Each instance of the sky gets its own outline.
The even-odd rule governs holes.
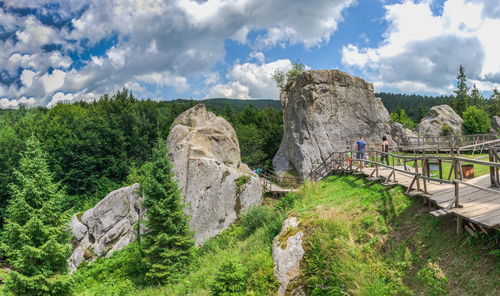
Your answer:
[[[309,69],[338,69],[373,82],[377,92],[413,93],[433,95],[452,94],[459,65],[464,65],[469,82],[487,94],[495,87],[500,88],[500,1],[492,0],[215,0],[0,0],[0,108],[17,108],[21,105],[50,107],[56,103],[98,99],[103,93],[113,93],[126,87],[138,98],[160,100],[183,98],[202,99],[216,97],[243,99],[279,99],[279,92],[272,78],[273,72],[290,70],[293,62],[301,62]]]

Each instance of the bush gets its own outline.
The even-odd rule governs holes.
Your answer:
[[[397,109],[396,112],[390,114],[390,117],[392,122],[396,122],[401,124],[407,128],[411,129],[415,128],[416,125],[408,115],[407,115],[405,110],[403,109]]]
[[[288,211],[288,210],[292,209],[296,202],[300,197],[300,195],[296,193],[288,193],[280,199],[280,200],[276,205],[276,207],[279,211],[284,212]]]
[[[487,113],[482,109],[475,106],[469,106],[463,114],[464,127],[467,134],[482,134],[487,133],[491,126],[490,119]]]
[[[265,225],[269,224],[274,220],[275,220],[277,215],[273,209],[265,206],[253,206],[242,216],[241,221],[241,226],[243,227],[245,235],[249,236],[255,232],[259,228]]]
[[[445,124],[442,128],[442,132],[441,130],[443,136],[451,136],[452,134],[452,129],[449,125]]]
[[[245,295],[246,289],[247,270],[240,262],[233,258],[225,260],[219,268],[213,280],[210,285],[210,290],[213,296],[236,296]]]

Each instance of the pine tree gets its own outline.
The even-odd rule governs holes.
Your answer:
[[[426,112],[424,107],[421,103],[418,108],[418,112],[417,116],[418,114],[417,122],[419,122],[426,116]]]
[[[467,80],[464,67],[460,64],[459,71],[457,78],[457,90],[453,92],[457,95],[452,99],[451,106],[457,113],[461,116],[466,109],[471,105],[471,99],[468,93],[469,89],[466,82]]]
[[[67,261],[71,253],[70,234],[68,227],[68,217],[60,211],[60,202],[63,194],[58,185],[54,182],[46,161],[46,155],[37,139],[31,136],[26,142],[26,148],[20,161],[19,169],[14,172],[16,182],[11,186],[12,196],[7,211],[1,247],[11,267],[5,286],[6,293],[17,295],[69,295],[71,291],[71,283],[67,274]]]
[[[175,281],[177,275],[186,270],[193,256],[194,246],[193,235],[188,223],[188,216],[183,212],[184,206],[181,194],[176,183],[173,179],[172,167],[167,155],[168,152],[165,143],[159,140],[154,149],[152,161],[146,164],[141,182],[141,186],[147,218],[145,222],[148,230],[144,235],[141,241],[144,252],[144,261],[147,271],[146,276],[152,284],[158,284]]]
[[[489,112],[491,116],[500,116],[500,91],[496,88],[494,89],[489,101],[490,106],[489,107]]]
[[[471,92],[471,105],[474,106],[483,107],[485,102],[484,98],[481,94],[479,90],[474,83]]]

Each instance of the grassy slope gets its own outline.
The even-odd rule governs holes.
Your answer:
[[[272,295],[277,287],[272,274],[271,239],[276,233],[283,218],[283,212],[287,205],[290,212],[301,217],[306,235],[305,245],[307,252],[303,262],[305,275],[301,280],[309,289],[311,295],[382,295],[493,295],[500,288],[496,280],[500,275],[499,259],[491,253],[494,244],[485,239],[477,240],[467,236],[457,238],[454,233],[454,222],[449,218],[433,218],[425,212],[417,198],[405,197],[399,187],[390,188],[352,176],[334,176],[316,184],[306,184],[299,199],[288,198],[279,202],[268,200],[266,205],[254,210],[243,218],[241,223],[235,225],[218,237],[209,241],[198,253],[198,258],[190,273],[180,277],[178,284],[163,287],[142,289],[133,287],[134,276],[127,273],[127,258],[134,257],[132,251],[118,252],[116,256],[80,270],[75,276],[78,295],[180,295],[210,295],[209,285],[220,266],[227,258],[232,258],[246,266],[248,295]]]

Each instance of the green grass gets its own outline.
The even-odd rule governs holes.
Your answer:
[[[479,165],[474,163],[474,176],[477,177],[489,174],[489,166]],[[487,154],[473,154],[475,155],[467,154],[463,154],[459,157],[473,159],[477,159],[485,161],[488,161]],[[443,162],[442,167],[443,165],[443,178],[447,180],[451,169],[451,163],[447,163]],[[389,156],[389,160],[391,165],[393,164],[398,165],[398,160],[391,156]],[[440,156],[445,157],[450,155],[447,154],[426,154],[432,156]],[[435,177],[439,177],[439,171],[430,171]],[[407,166],[413,167],[415,162],[407,162]],[[403,153],[399,155],[414,156],[414,154],[405,154]],[[419,161],[419,167],[422,168],[422,163],[423,162]],[[417,156],[425,156],[422,154],[417,154]],[[470,163],[465,162],[461,164],[472,164]],[[450,177],[453,178],[453,173]]]
[[[418,198],[405,196],[401,187],[386,187],[357,176],[332,176],[319,183],[306,183],[299,194],[291,194],[278,201],[270,199],[266,200],[266,205],[252,208],[234,225],[217,237],[210,240],[197,250],[196,260],[187,274],[180,275],[177,283],[160,287],[142,287],[133,263],[139,253],[136,243],[108,258],[79,269],[74,276],[76,284],[75,295],[141,295],[146,296],[173,295],[210,296],[216,277],[226,279],[224,263],[231,262],[238,267],[238,285],[244,285],[246,289],[245,295],[275,295],[277,284],[274,278],[271,254],[271,241],[278,233],[285,216],[292,214],[300,217],[305,234],[304,246],[307,251],[302,264],[304,274],[300,281],[307,287],[308,295],[493,295],[500,289],[497,279],[500,275],[499,256],[500,252],[494,241],[500,237],[474,239],[467,235],[457,237],[454,232],[455,225],[453,219],[447,217],[438,219],[431,216],[423,209]]]
[[[450,219],[438,219],[427,214],[422,208],[418,199],[405,196],[400,187],[385,187],[362,178],[333,176],[324,181],[314,184],[306,184],[303,198],[295,209],[309,230],[307,235],[305,265],[306,277],[303,282],[309,289],[311,295],[491,295],[495,295],[499,288],[500,267],[498,260],[490,251],[499,248],[486,239],[475,240],[467,236],[456,237],[454,233],[454,221]]]

